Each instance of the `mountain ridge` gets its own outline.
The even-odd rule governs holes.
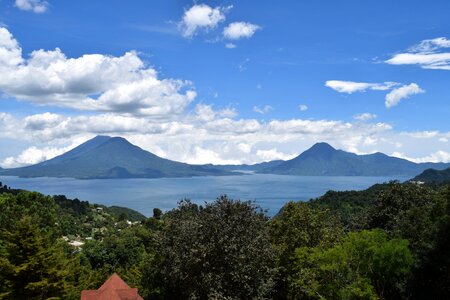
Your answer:
[[[430,169],[432,168],[424,170],[421,174],[420,174],[416,176],[411,180],[414,181],[421,181],[427,183],[435,183],[439,184],[444,183],[450,183],[450,168],[447,168],[442,170]]]
[[[321,176],[405,176],[403,175],[413,176],[428,168],[433,167],[437,169],[441,169],[450,166],[450,164],[440,163],[425,163],[419,164],[403,159],[389,156],[385,154],[378,152],[371,154],[360,155],[333,148],[330,144],[323,143],[317,143],[293,159],[284,162],[273,167],[265,168],[257,172],[262,173],[286,175]]]
[[[121,137],[112,137],[99,135],[61,155],[34,165],[12,169],[0,169],[0,174],[24,177],[69,177],[83,179],[132,178],[188,177],[195,176],[213,176],[236,175],[236,171],[269,174],[315,176],[414,176],[430,168],[441,170],[450,166],[450,164],[440,163],[425,163],[419,164],[403,159],[389,156],[379,152],[371,154],[360,155],[336,149],[327,143],[320,141],[291,160],[277,160],[250,165],[215,165],[211,164],[201,165],[192,165],[163,158],[140,148]]]
[[[162,158],[150,152],[144,150],[132,144],[124,138],[118,137],[98,136],[61,155],[46,161],[30,166],[12,169],[3,170],[0,174],[7,175],[14,175],[22,177],[70,177],[82,179],[132,178],[188,177],[193,176],[220,175],[226,175],[230,172],[223,171],[212,167],[204,166],[191,165]]]

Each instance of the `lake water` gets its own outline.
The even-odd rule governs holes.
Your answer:
[[[234,199],[249,200],[254,201],[264,209],[268,210],[268,215],[273,216],[288,200],[305,201],[322,195],[329,190],[362,190],[376,183],[382,183],[394,179],[403,181],[409,178],[395,177],[318,176],[297,176],[262,174],[249,175],[196,177],[184,178],[132,179],[112,179],[82,180],[67,178],[20,178],[12,176],[0,176],[0,181],[11,187],[35,191],[50,195],[63,194],[70,198],[75,198],[109,206],[115,205],[129,207],[151,217],[153,208],[159,208],[165,211],[176,207],[179,200],[187,198],[200,205],[206,201],[211,202],[217,197],[225,194]]]

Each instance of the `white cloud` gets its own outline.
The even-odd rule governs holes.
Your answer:
[[[214,29],[221,22],[225,20],[225,13],[233,6],[225,7],[217,7],[213,8],[205,4],[196,4],[185,11],[179,26],[181,30],[184,37],[190,38],[197,34],[198,30],[207,30]]]
[[[22,58],[22,51],[17,42],[6,28],[0,28],[0,91],[19,100],[27,101],[42,105],[49,105],[104,112],[113,112],[134,115],[161,117],[169,117],[180,113],[196,96],[196,92],[190,87],[191,83],[187,81],[170,79],[159,79],[155,69],[146,67],[135,51],[128,52],[119,57],[108,56],[99,54],[87,54],[77,58],[67,58],[59,48],[52,51],[39,50],[33,51],[28,59]]]
[[[296,154],[286,154],[277,150],[276,148],[272,148],[274,149],[264,150],[257,150],[256,155],[262,159],[263,161],[282,160],[288,160],[293,158],[297,156]]]
[[[259,106],[255,106],[253,107],[253,111],[254,111],[260,114],[265,114],[273,110],[273,107],[269,105],[265,105],[264,107],[260,108]]]
[[[388,90],[400,84],[395,82],[373,83],[358,82],[348,81],[334,80],[330,80],[325,82],[325,86],[329,87],[338,92],[351,94],[355,92],[363,92],[367,90],[382,90],[380,91]]]
[[[0,27],[0,66],[5,68],[9,66],[17,66],[23,62],[22,55],[22,50],[19,45],[17,41],[13,38],[12,34],[4,27]]]
[[[240,151],[246,154],[249,154],[251,152],[252,148],[252,146],[248,144],[243,142],[244,143],[239,143],[237,146]]]
[[[26,149],[16,157],[7,157],[0,163],[2,167],[6,168],[10,168],[17,167],[39,163],[39,162],[50,159],[54,157],[62,154],[71,149],[65,148],[60,149],[51,147],[46,147],[42,149],[39,149],[33,146]]]
[[[212,162],[212,160],[216,164],[223,165],[228,164],[235,165],[240,164],[240,160],[224,159],[220,158],[220,154],[209,149],[205,149],[198,146],[194,148],[194,152],[192,156],[190,156],[188,160],[185,162],[192,164],[206,164]]]
[[[227,108],[220,110],[214,110],[212,105],[201,104],[197,104],[195,110],[196,118],[201,121],[205,122],[209,122],[217,118],[217,117],[228,118],[233,118],[237,116],[237,111],[233,108]]]
[[[377,118],[377,115],[375,114],[367,113],[363,113],[361,114],[356,115],[355,114],[354,119],[361,121],[366,121],[371,120]]]
[[[306,105],[302,104],[298,106],[298,107],[300,111],[304,111],[308,110],[308,106]]]
[[[343,93],[351,94],[355,92],[364,92],[367,90],[377,90],[381,91],[392,90],[385,96],[385,105],[388,109],[396,105],[403,99],[415,94],[424,93],[425,91],[419,87],[416,83],[413,83],[399,87],[400,83],[393,82],[375,83],[354,82],[350,81],[328,80],[330,81],[326,81],[325,86],[329,87],[338,92]]]
[[[46,1],[40,0],[15,0],[15,6],[21,10],[27,11],[31,11],[35,13],[42,13],[46,12],[50,4]]]
[[[382,123],[357,122],[353,123],[334,120],[305,120],[301,119],[260,121],[253,119],[233,119],[223,116],[222,110],[214,110],[210,105],[202,104],[189,115],[173,120],[159,120],[117,115],[112,113],[87,116],[67,116],[50,113],[45,113],[19,118],[0,112],[0,137],[25,141],[29,145],[34,145],[35,149],[28,150],[25,154],[19,153],[16,157],[10,158],[3,156],[0,148],[0,159],[5,167],[37,162],[63,152],[57,149],[68,149],[67,140],[78,144],[98,134],[114,136],[122,136],[141,147],[166,158],[178,161],[194,163],[254,163],[275,158],[288,159],[292,155],[300,153],[318,141],[325,141],[340,149],[360,153],[371,153],[378,151],[389,153],[408,150],[408,157],[427,157],[441,149],[442,143],[441,139],[450,137],[450,133],[435,132],[420,134],[430,136],[425,143],[417,143],[418,133],[396,133],[390,124]]]
[[[266,121],[246,118],[236,119],[237,112],[233,107],[217,108],[210,104],[201,103],[188,110],[195,97],[195,92],[188,82],[170,79],[159,79],[155,69],[147,67],[134,51],[117,57],[97,54],[68,59],[60,49],[52,51],[36,50],[28,57],[23,57],[21,47],[6,28],[0,28],[0,90],[17,99],[43,105],[56,105],[90,111],[86,113],[65,115],[50,112],[20,117],[0,111],[0,138],[24,143],[23,152],[12,156],[0,147],[0,162],[5,166],[15,166],[38,162],[52,157],[71,147],[68,140],[78,144],[98,134],[124,137],[147,150],[172,160],[201,163],[256,163],[265,158],[288,158],[291,153],[300,153],[318,141],[326,141],[341,149],[364,153],[370,153],[377,150],[387,153],[407,150],[410,157],[427,157],[441,150],[443,139],[450,139],[450,133],[433,133],[426,143],[417,144],[417,139],[409,135],[395,132],[389,123],[345,122],[337,120],[309,120],[299,119]],[[379,84],[371,89],[385,89],[386,84]],[[262,111],[271,111],[268,107],[258,107]]]
[[[394,152],[393,151],[392,156],[409,160],[418,163],[433,162],[437,163],[438,162],[450,163],[450,152],[448,152],[441,150],[439,150],[429,155],[422,157],[415,158],[406,156],[404,153],[398,152]]]
[[[450,52],[442,51],[445,49],[450,47],[450,40],[440,36],[439,38],[424,40],[417,45],[410,48],[406,52],[397,54],[384,62],[394,65],[417,65],[425,69],[433,69],[450,70]]]
[[[411,132],[403,133],[414,138],[420,139],[424,139],[433,138],[439,135],[439,132],[437,131],[418,131],[414,132]]]
[[[228,43],[224,46],[229,49],[233,49],[237,47],[235,44],[231,43]]]
[[[385,104],[386,108],[390,108],[396,105],[403,99],[409,98],[412,95],[423,93],[425,92],[424,90],[419,87],[416,83],[411,83],[411,84],[400,87],[393,90],[389,93],[386,95]]]
[[[234,22],[225,27],[223,31],[223,35],[226,39],[233,40],[238,40],[242,38],[249,38],[253,36],[256,31],[260,29],[260,26],[246,22]]]
[[[415,53],[429,53],[438,50],[442,48],[450,48],[450,40],[449,40],[444,37],[438,37],[440,38],[429,39],[421,41],[419,44],[412,47],[410,47],[409,51]]]

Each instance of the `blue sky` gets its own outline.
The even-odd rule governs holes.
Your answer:
[[[194,163],[249,163],[296,156],[317,141],[326,141],[338,148],[362,154],[378,151],[418,161],[450,161],[449,91],[450,67],[450,1],[285,1],[277,4],[267,1],[80,1],[0,0],[0,131],[0,166],[11,167],[35,163],[61,153],[98,134],[119,135],[148,150],[167,158]]]

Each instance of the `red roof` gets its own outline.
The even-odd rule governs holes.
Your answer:
[[[138,293],[138,288],[131,288],[115,273],[97,290],[83,290],[81,294],[81,300],[144,300]]]

